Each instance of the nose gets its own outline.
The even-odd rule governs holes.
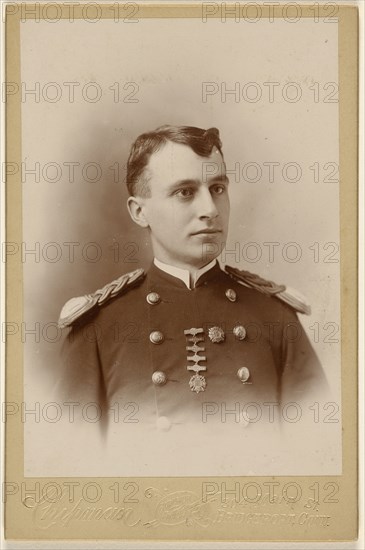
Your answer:
[[[214,218],[218,216],[218,210],[214,200],[209,190],[210,189],[201,189],[196,199],[197,202],[196,205],[198,217],[201,219],[210,219]]]

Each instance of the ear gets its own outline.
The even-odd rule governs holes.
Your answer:
[[[144,228],[150,227],[145,217],[144,212],[144,199],[141,197],[130,196],[127,201],[127,207],[130,215],[133,221],[140,226]]]

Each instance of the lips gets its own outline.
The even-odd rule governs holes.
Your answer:
[[[192,235],[209,234],[215,234],[220,233],[223,231],[219,229],[207,228],[206,228],[199,231],[192,233]]]

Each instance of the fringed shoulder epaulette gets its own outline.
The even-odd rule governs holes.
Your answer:
[[[299,312],[310,315],[311,311],[311,307],[304,296],[296,290],[290,287],[283,285],[279,285],[271,281],[266,280],[255,274],[242,270],[237,269],[229,266],[225,266],[225,271],[237,282],[245,286],[256,290],[268,296],[274,296],[286,303]]]
[[[144,277],[145,273],[143,269],[141,268],[125,274],[91,294],[73,298],[66,302],[61,311],[58,323],[59,328],[64,328],[73,324],[76,320],[95,307],[102,305],[111,299],[127,291],[136,283]]]

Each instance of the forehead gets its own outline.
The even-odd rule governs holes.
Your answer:
[[[222,155],[215,146],[212,151],[209,157],[203,157],[195,153],[189,146],[172,142],[167,142],[160,150],[151,155],[147,168],[149,177],[152,182],[158,180],[160,185],[168,185],[180,180],[192,179],[201,181],[207,178],[206,174],[210,174],[215,177],[225,174],[225,167]]]

